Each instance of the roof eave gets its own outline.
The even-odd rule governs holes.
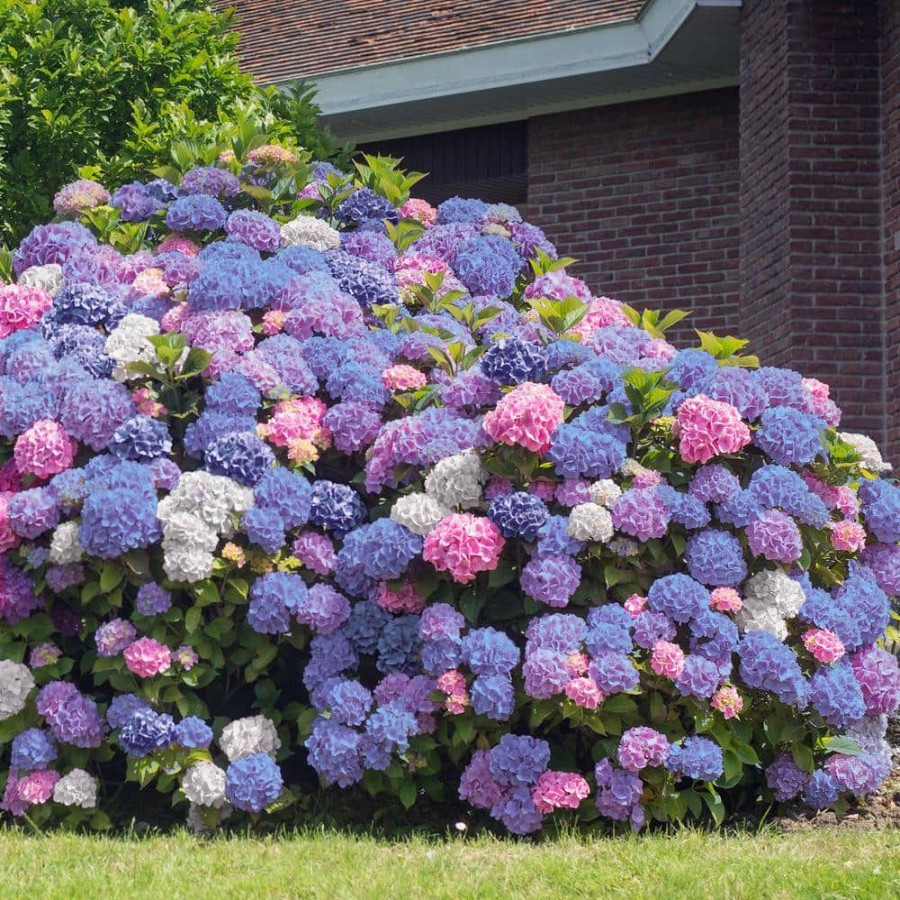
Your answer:
[[[693,22],[698,33],[708,29],[710,15],[723,23],[736,22],[740,0],[650,0],[637,20],[561,32],[338,71],[314,78],[325,120],[340,138],[354,141],[375,140],[450,129],[630,99],[689,91],[737,83],[737,52],[711,66],[701,58],[694,64],[682,58],[677,66],[665,65],[664,57],[674,38]]]

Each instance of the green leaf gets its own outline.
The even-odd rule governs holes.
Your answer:
[[[202,616],[202,610],[197,606],[195,606],[186,611],[185,618],[185,629],[188,634],[194,634],[198,629]]]
[[[105,594],[112,592],[122,581],[124,577],[124,569],[118,563],[106,562],[101,569],[99,583],[100,591]]]
[[[826,752],[855,756],[863,753],[861,746],[854,740],[845,736],[832,736],[822,739],[822,745]]]
[[[206,370],[213,358],[213,354],[201,348],[193,348],[188,352],[177,378],[180,379],[186,379],[200,374]]]
[[[417,789],[416,784],[412,781],[404,781],[399,788],[398,795],[401,802],[406,809],[410,809],[415,804],[417,796]]]
[[[710,784],[708,793],[703,793],[700,795],[705,803],[711,814],[716,825],[721,825],[725,817],[725,807],[719,795]]]

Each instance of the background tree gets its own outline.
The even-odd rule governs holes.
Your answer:
[[[176,141],[223,142],[234,119],[256,120],[274,137],[292,138],[318,158],[329,158],[337,151],[331,135],[317,126],[318,109],[310,89],[301,86],[286,94],[257,87],[238,65],[232,13],[215,11],[203,0],[31,0],[0,0],[0,243],[16,241],[35,223],[52,216],[52,197],[61,185],[77,176],[80,168],[91,163],[93,177],[115,183],[145,177],[149,168],[169,161],[169,149]]]

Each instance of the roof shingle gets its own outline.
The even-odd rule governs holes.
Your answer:
[[[260,81],[268,83],[320,75],[334,71],[600,25],[634,20],[643,6],[645,0],[507,0],[503,3],[480,0],[218,0],[216,6],[236,9],[243,67]]]

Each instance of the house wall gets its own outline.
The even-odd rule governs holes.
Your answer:
[[[832,385],[832,394],[844,411],[843,429],[867,432],[884,447],[887,438],[886,409],[885,296],[882,273],[884,234],[882,227],[881,102],[879,10],[875,0],[744,0],[742,19],[740,143],[741,177],[741,328],[774,364],[789,365]]]
[[[533,118],[528,123],[528,219],[543,227],[562,252],[579,260],[572,270],[585,279],[594,291],[631,303],[666,309],[681,308],[693,311],[681,332],[696,328],[734,333],[738,325],[739,289],[739,231],[738,94],[736,88]]]

